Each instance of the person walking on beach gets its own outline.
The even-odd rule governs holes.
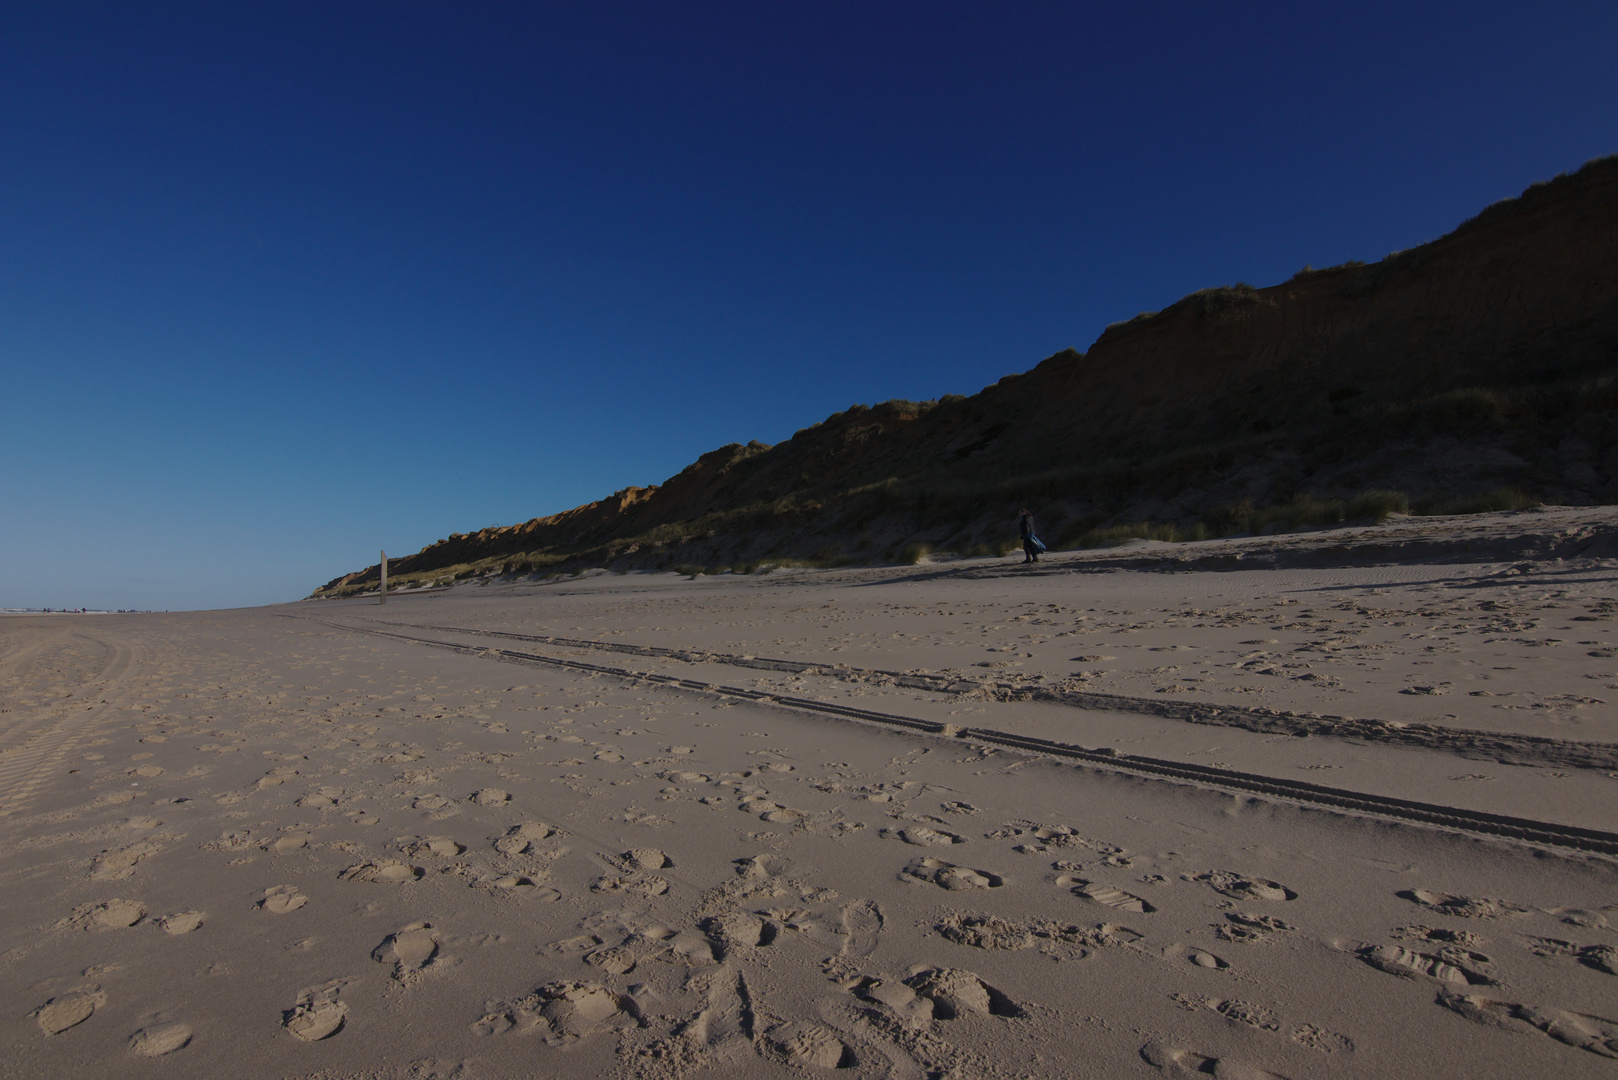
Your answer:
[[[1024,564],[1037,562],[1039,554],[1043,547],[1034,532],[1034,525],[1031,513],[1026,508],[1021,511],[1019,526],[1023,549],[1025,554]]]

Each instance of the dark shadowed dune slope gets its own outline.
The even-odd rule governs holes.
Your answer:
[[[1618,501],[1618,157],[1611,156],[1496,204],[1436,241],[1366,264],[1303,271],[1282,285],[1212,287],[1107,329],[1085,354],[1067,349],[972,396],[852,407],[774,446],[734,444],[712,451],[660,486],[626,489],[598,502],[518,525],[450,536],[390,566],[401,581],[429,581],[486,572],[525,573],[585,566],[731,565],[786,555],[825,563],[890,560],[911,544],[976,551],[1004,540],[1020,505],[1034,506],[1049,540],[1070,545],[1129,534],[1199,536],[1376,515],[1399,509],[1462,511],[1537,499],[1575,504]],[[341,595],[376,587],[376,566],[328,582],[315,595]]]

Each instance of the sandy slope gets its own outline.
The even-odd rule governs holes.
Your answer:
[[[222,613],[0,620],[0,1075],[173,1077],[862,1076],[1611,1076],[1618,1059],[1618,871],[1612,859],[1234,794],[704,693],[496,658],[493,647],[813,699],[1572,825],[1618,831],[1618,767],[1595,766],[1618,740],[1614,559],[1332,565],[1320,552],[1340,536],[1250,542],[1291,553],[1269,569],[1187,572],[1139,552],[1053,557],[1032,575],[1010,561],[696,581],[665,575],[595,576],[549,585],[467,586],[441,593]],[[376,629],[472,646],[462,653],[370,633]],[[1266,731],[1254,716],[1310,726],[1310,737]],[[1075,708],[1083,693],[1118,695],[1119,709]],[[574,645],[487,636],[478,630],[574,639]],[[755,666],[761,658],[814,663],[809,672]],[[1207,705],[1199,724],[1161,703]]]

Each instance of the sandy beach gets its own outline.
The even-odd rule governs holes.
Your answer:
[[[213,1078],[798,1077],[1607,1077],[1618,1066],[1618,513],[1594,507],[1459,519],[1401,519],[1370,529],[1055,554],[1028,568],[1011,558],[708,578],[608,572],[233,611],[0,618],[0,1076]]]

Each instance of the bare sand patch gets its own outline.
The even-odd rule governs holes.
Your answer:
[[[1608,1076],[1618,1047],[1618,871],[1611,856],[1383,815],[1128,771],[1131,754],[1605,832],[1618,829],[1618,770],[1557,763],[1614,741],[1613,565],[1602,558],[1519,570],[1474,562],[1183,571],[1059,555],[1031,576],[973,564],[704,581],[652,575],[462,587],[437,594],[211,613],[0,623],[0,680],[20,705],[0,729],[0,879],[10,917],[0,929],[0,1037],[18,1074],[62,1077],[160,1067],[166,1077],[455,1076],[923,1076]],[[1311,720],[1306,735],[1183,718],[1172,709],[1085,707],[1033,692],[1051,686],[1130,699],[1250,705]],[[1081,762],[972,739],[977,728],[1109,749]],[[1544,741],[1539,759],[1474,736],[1401,742],[1399,726]],[[914,729],[863,723],[859,710],[914,718]],[[67,709],[55,686],[97,706]]]

